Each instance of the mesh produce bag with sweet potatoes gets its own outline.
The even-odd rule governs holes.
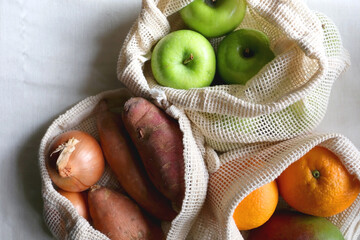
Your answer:
[[[198,89],[182,90],[160,86],[153,78],[150,64],[152,47],[163,37],[172,31],[185,28],[178,11],[191,2],[191,0],[144,0],[141,12],[126,38],[119,56],[118,65],[118,77],[121,82],[136,95],[156,99],[165,107],[170,104],[174,105],[184,110],[190,119],[199,129],[204,136],[207,144],[218,151],[226,151],[234,149],[245,143],[253,143],[263,141],[276,141],[288,139],[309,132],[320,123],[326,111],[328,100],[333,83],[346,68],[350,64],[349,55],[343,47],[339,33],[332,21],[322,14],[313,12],[301,0],[269,0],[263,1],[247,0],[247,10],[244,19],[238,28],[248,28],[257,29],[265,33],[270,38],[270,46],[276,57],[245,85],[218,85]],[[215,50],[222,38],[211,38],[210,40]]]
[[[49,150],[49,146],[54,137],[65,131],[75,129],[87,132],[98,139],[98,134],[95,119],[95,113],[96,106],[101,99],[109,99],[118,106],[122,106],[131,96],[129,92],[125,89],[120,89],[101,93],[95,96],[89,97],[77,104],[65,113],[56,119],[49,127],[42,139],[39,151],[39,159],[42,184],[42,196],[44,200],[44,218],[50,230],[57,239],[108,239],[107,237],[92,227],[89,222],[80,216],[70,202],[56,191],[46,168],[45,161],[47,154]],[[208,173],[202,155],[203,152],[201,140],[201,135],[192,129],[191,125],[185,114],[180,110],[174,107],[170,107],[166,112],[179,121],[180,128],[183,133],[185,177],[185,196],[183,201],[181,210],[175,219],[170,223],[163,222],[163,228],[169,239],[184,239],[188,233],[205,200],[207,189]],[[97,184],[120,190],[122,189],[110,168],[106,167],[104,174]]]

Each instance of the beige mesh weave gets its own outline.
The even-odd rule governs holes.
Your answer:
[[[207,239],[227,239],[232,240],[243,239],[247,232],[239,232],[232,217],[232,215],[238,203],[254,190],[274,180],[292,163],[300,158],[315,146],[322,146],[328,149],[337,155],[350,173],[354,175],[357,179],[360,179],[360,153],[350,141],[342,135],[336,134],[311,134],[284,141],[280,143],[263,143],[247,145],[232,151],[227,152],[218,156],[222,166],[217,171],[210,173],[207,198],[203,208],[190,233],[188,239],[194,239],[198,240]],[[360,235],[360,194],[354,203],[346,210],[341,213],[329,218],[330,221],[337,225],[347,240],[356,240]],[[289,208],[283,201],[279,201],[278,208]]]
[[[45,166],[45,159],[48,149],[50,143],[53,138],[64,131],[75,129],[86,131],[98,139],[98,134],[96,129],[95,116],[94,110],[97,103],[104,98],[111,99],[116,102],[119,106],[124,104],[127,99],[131,96],[127,90],[122,89],[106,92],[87,98],[79,103],[55,120],[48,129],[41,142],[39,153],[39,159],[42,182],[42,194],[44,201],[44,217],[47,224],[53,235],[59,239],[109,239],[96,230],[84,219],[77,214],[75,209],[68,200],[63,197],[55,190]],[[185,179],[185,196],[181,210],[177,217],[170,223],[164,223],[163,227],[170,239],[184,239],[188,233],[205,200],[207,189],[208,173],[202,155],[202,151],[197,145],[201,146],[201,135],[195,131],[193,133],[191,125],[184,112],[174,107],[170,107],[167,111],[169,114],[179,120],[180,127],[184,134],[183,140],[184,148]],[[118,182],[108,166],[105,172],[97,184],[121,190]]]
[[[350,141],[341,135],[331,134],[306,135],[322,120],[325,113],[332,84],[350,64],[349,55],[343,47],[339,33],[333,22],[322,14],[313,12],[301,0],[248,0],[248,12],[239,28],[253,28],[263,31],[269,36],[276,58],[262,69],[247,85],[222,85],[190,90],[177,90],[159,86],[153,79],[149,63],[152,48],[158,40],[171,31],[185,27],[179,16],[178,11],[192,0],[143,0],[141,13],[128,34],[120,54],[118,64],[118,78],[128,88],[106,92],[87,98],[76,105],[53,122],[42,139],[39,154],[44,204],[44,217],[52,233],[59,239],[108,239],[77,214],[70,202],[55,191],[45,167],[45,156],[50,142],[57,135],[65,130],[76,129],[88,132],[98,138],[93,113],[96,104],[103,98],[110,98],[122,105],[131,95],[144,97],[152,100],[179,121],[183,134],[186,190],[184,202],[180,213],[173,222],[162,222],[168,240],[194,239],[229,240],[243,239],[247,233],[238,231],[231,216],[237,203],[254,189],[274,179],[288,166],[316,145],[322,145],[337,154],[350,172],[360,179],[360,154]],[[331,218],[332,222],[339,226],[347,240],[354,240],[360,233],[360,197],[348,210]],[[114,188],[121,188],[108,167],[99,183]],[[263,166],[244,169],[245,163],[254,159]],[[222,38],[210,39],[215,49]]]
[[[276,141],[288,139],[309,132],[319,124],[325,113],[332,84],[350,63],[348,52],[343,47],[339,33],[332,21],[322,14],[310,11],[301,0],[284,0],[248,1],[248,10],[242,23],[238,28],[252,28],[260,30],[266,33],[270,39],[272,48],[276,55],[275,59],[267,65],[250,81],[245,85],[219,85],[199,89],[179,90],[160,86],[154,81],[150,67],[151,49],[156,43],[160,39],[170,32],[178,29],[185,28],[184,24],[179,16],[178,11],[190,1],[178,0],[159,1],[145,0],[143,5],[141,13],[128,35],[120,53],[118,63],[118,79],[136,95],[153,98],[154,91],[163,93],[161,100],[163,107],[172,104],[184,110],[192,122],[198,127],[205,137],[207,143],[213,148],[220,151],[227,151],[237,148],[243,143],[253,143],[263,141]],[[215,49],[222,38],[214,38],[210,40]]]

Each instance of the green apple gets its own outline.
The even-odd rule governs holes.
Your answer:
[[[234,30],[242,21],[245,15],[246,11],[246,0],[194,0],[194,1],[182,9],[181,8],[180,13],[181,17],[187,26],[192,29],[199,32],[206,37],[218,37],[226,34]]]
[[[269,38],[263,32],[253,29],[240,29],[229,34],[220,42],[217,53],[217,65],[218,73],[225,82],[229,84],[244,84],[260,71],[262,68],[274,58],[274,54],[270,48]]]
[[[185,89],[205,87],[210,85],[214,77],[216,69],[216,57],[214,49],[208,40],[200,34],[191,30],[179,30],[168,34],[157,43],[152,53],[151,60],[151,67],[154,78],[159,84],[164,86],[179,89]]]

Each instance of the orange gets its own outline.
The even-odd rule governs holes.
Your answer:
[[[259,227],[267,221],[273,214],[276,208],[278,201],[278,190],[276,182],[273,181],[253,191],[240,202],[234,211],[233,218],[239,230],[248,230]]]
[[[337,156],[329,150],[325,148],[316,146],[301,158],[292,164],[279,176],[277,180],[280,194],[289,205],[300,212],[316,216],[327,217],[334,215],[343,211],[347,208],[354,202],[360,191],[360,181],[348,172]]]

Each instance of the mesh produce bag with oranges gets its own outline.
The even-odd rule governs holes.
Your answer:
[[[59,191],[46,162],[49,157],[52,141],[59,135],[70,130],[80,130],[88,133],[97,140],[101,139],[96,122],[97,107],[104,98],[118,107],[134,96],[149,100],[178,122],[182,134],[184,177],[184,194],[180,207],[176,205],[176,217],[171,220],[162,220],[161,225],[166,239],[256,239],[256,234],[264,234],[268,231],[253,233],[253,229],[271,222],[271,218],[283,208],[328,220],[347,239],[354,239],[360,234],[360,201],[359,197],[360,153],[344,136],[333,134],[308,135],[320,122],[325,114],[332,84],[350,64],[349,55],[343,47],[339,33],[333,22],[322,14],[313,12],[301,0],[286,1],[271,0],[263,1],[241,0],[231,1],[241,5],[236,23],[224,32],[213,35],[208,32],[194,34],[192,22],[186,15],[197,15],[188,10],[191,4],[209,4],[213,7],[229,1],[169,0],[144,0],[140,14],[130,31],[120,52],[117,71],[119,80],[128,88],[101,93],[83,100],[53,122],[42,140],[40,148],[40,167],[42,176],[45,220],[53,234],[60,239],[112,239],[112,235],[96,226],[96,221],[86,220]],[[230,55],[224,42],[234,42],[242,33],[259,44],[241,49],[241,55],[247,62],[246,73],[231,73],[231,66],[237,66],[234,60],[221,63],[221,59]],[[170,53],[186,43],[191,43],[191,49],[182,52],[181,64],[189,66],[207,66],[207,71],[178,71],[169,64],[169,59],[179,60]],[[119,182],[111,166],[106,163],[102,176],[95,184],[122,192],[127,191]],[[193,81],[166,82],[169,76],[175,79],[187,79],[190,74],[201,80],[197,88]],[[162,40],[171,42],[170,33],[177,33],[168,47],[156,47]],[[212,61],[203,62],[199,55],[208,54]],[[216,17],[206,29],[223,19]],[[258,58],[257,53],[262,51],[267,52]],[[234,7],[223,4],[224,9]],[[145,135],[139,130],[140,139]],[[234,81],[233,74],[240,78]],[[183,36],[190,33],[187,40]],[[139,239],[144,236],[140,231]],[[250,62],[256,62],[255,67]]]
[[[262,143],[245,146],[236,150],[227,152],[220,155],[221,167],[211,174],[209,178],[208,193],[204,206],[191,232],[193,239],[240,239],[247,238],[249,234],[256,234],[256,230],[271,223],[271,217],[281,210],[289,210],[319,217],[326,218],[339,228],[345,239],[357,239],[360,233],[359,225],[360,207],[360,153],[346,137],[336,134],[312,134],[277,143]],[[303,231],[303,235],[297,236],[312,239],[342,239],[340,238],[320,237],[314,233],[322,230],[315,228],[313,233],[307,234],[305,229],[288,221],[267,232],[269,236],[261,235],[261,237],[248,239],[272,239],[278,233],[284,234],[281,239],[289,239],[295,236],[297,232]],[[282,233],[285,229],[291,229],[287,234]]]

